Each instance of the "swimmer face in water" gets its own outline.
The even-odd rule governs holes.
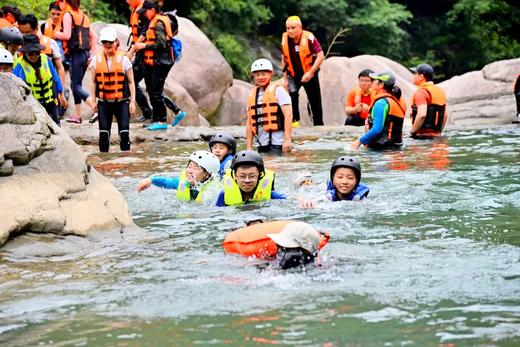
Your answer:
[[[346,195],[352,192],[357,185],[357,181],[355,172],[353,169],[346,167],[339,167],[335,172],[333,178],[333,185],[336,189],[338,193],[342,195]]]
[[[222,163],[222,161],[231,151],[231,150],[226,144],[217,142],[218,143],[214,143],[211,147],[211,151]]]
[[[190,160],[186,169],[186,178],[191,185],[204,181],[209,175],[209,173],[194,162]]]
[[[255,166],[241,166],[236,169],[235,174],[236,180],[239,187],[243,192],[248,193],[253,191],[257,185],[260,175],[259,169]]]

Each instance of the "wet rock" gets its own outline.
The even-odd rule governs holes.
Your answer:
[[[222,101],[216,113],[211,119],[212,123],[218,126],[231,125],[241,125],[245,124],[247,104],[248,102],[248,98],[254,86],[250,83],[239,80],[234,80],[232,86],[223,94]]]
[[[0,220],[4,221],[0,227],[0,246],[16,235],[27,232],[86,235],[91,231],[132,224],[126,203],[123,197],[109,181],[90,167],[86,162],[85,156],[80,147],[71,140],[62,129],[57,126],[33,97],[24,95],[24,83],[20,80],[11,78],[9,74],[0,73],[0,99],[2,103],[2,121],[0,125],[0,152],[2,156],[0,170],[0,203]],[[22,110],[24,114],[16,114]]]

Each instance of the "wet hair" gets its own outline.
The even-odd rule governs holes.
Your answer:
[[[32,29],[32,30],[36,30],[36,29],[38,25],[38,21],[36,17],[32,14],[28,14],[26,15],[22,15],[18,21],[18,24],[21,25],[29,24]]]
[[[383,83],[383,86],[384,90],[390,94],[393,94],[393,90],[395,85],[388,85],[385,83]]]
[[[21,11],[15,6],[9,5],[5,5],[0,8],[0,17],[4,17],[8,14],[12,14],[14,17],[17,22],[18,20],[22,14],[21,15]]]
[[[358,75],[358,78],[363,77],[371,77],[368,75],[375,72],[370,69],[366,69],[362,70]]]
[[[395,98],[399,100],[401,98],[402,94],[402,92],[400,88],[396,85],[394,85],[394,87],[392,89],[392,93],[395,97]]]
[[[58,2],[56,1],[54,1],[49,4],[49,8],[48,11],[54,10],[61,11],[63,10],[60,7]]]

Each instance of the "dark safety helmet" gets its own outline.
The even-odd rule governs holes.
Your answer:
[[[337,158],[332,164],[330,171],[330,180],[332,181],[335,172],[338,168],[345,167],[353,169],[355,173],[358,185],[361,179],[361,166],[358,160],[352,157],[344,156],[340,156],[342,157]]]
[[[258,152],[251,150],[242,150],[235,154],[231,164],[231,170],[236,173],[236,169],[240,166],[247,165],[251,165],[256,166],[259,170],[262,175],[265,171],[264,163],[262,158]]]
[[[410,71],[417,74],[423,74],[427,81],[432,80],[434,74],[434,70],[432,66],[426,63],[421,63],[423,64],[420,64],[416,67],[409,68]]]
[[[23,41],[23,36],[18,28],[14,27],[3,27],[5,28],[0,29],[0,42],[5,42],[3,43],[11,44],[22,45]]]
[[[209,143],[209,145],[210,151],[213,144],[218,143],[222,143],[226,145],[230,148],[232,156],[233,155],[237,154],[236,153],[237,144],[235,139],[231,134],[227,132],[221,131],[222,132],[217,132],[210,138]]]

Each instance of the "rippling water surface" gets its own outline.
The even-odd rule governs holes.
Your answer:
[[[176,173],[185,165],[185,157],[194,150],[207,148],[205,143],[187,143],[181,146],[149,145],[136,149],[130,157],[113,154],[106,156],[91,155],[91,160],[98,169],[110,177],[127,199],[136,223],[147,231],[145,240],[118,242],[69,238],[60,241],[78,249],[72,254],[47,257],[25,256],[5,250],[0,253],[0,344],[4,346],[49,345],[61,346],[248,345],[365,346],[519,346],[520,339],[520,127],[484,130],[450,131],[439,141],[406,141],[403,151],[382,153],[363,150],[357,154],[363,165],[363,181],[371,187],[370,199],[361,203],[321,203],[315,210],[300,210],[294,201],[277,201],[253,206],[218,208],[208,205],[184,204],[174,201],[172,191],[152,188],[138,195],[134,190],[139,180],[153,172]],[[303,220],[331,233],[331,243],[322,251],[322,266],[302,271],[280,271],[253,260],[223,254],[221,245],[226,233],[255,218]],[[277,172],[276,189],[289,195],[319,196],[323,193],[331,161],[346,151],[341,138],[326,137],[298,142],[294,155],[282,158],[266,157],[266,165]],[[303,170],[311,170],[316,185],[306,192],[294,188],[293,177]]]

